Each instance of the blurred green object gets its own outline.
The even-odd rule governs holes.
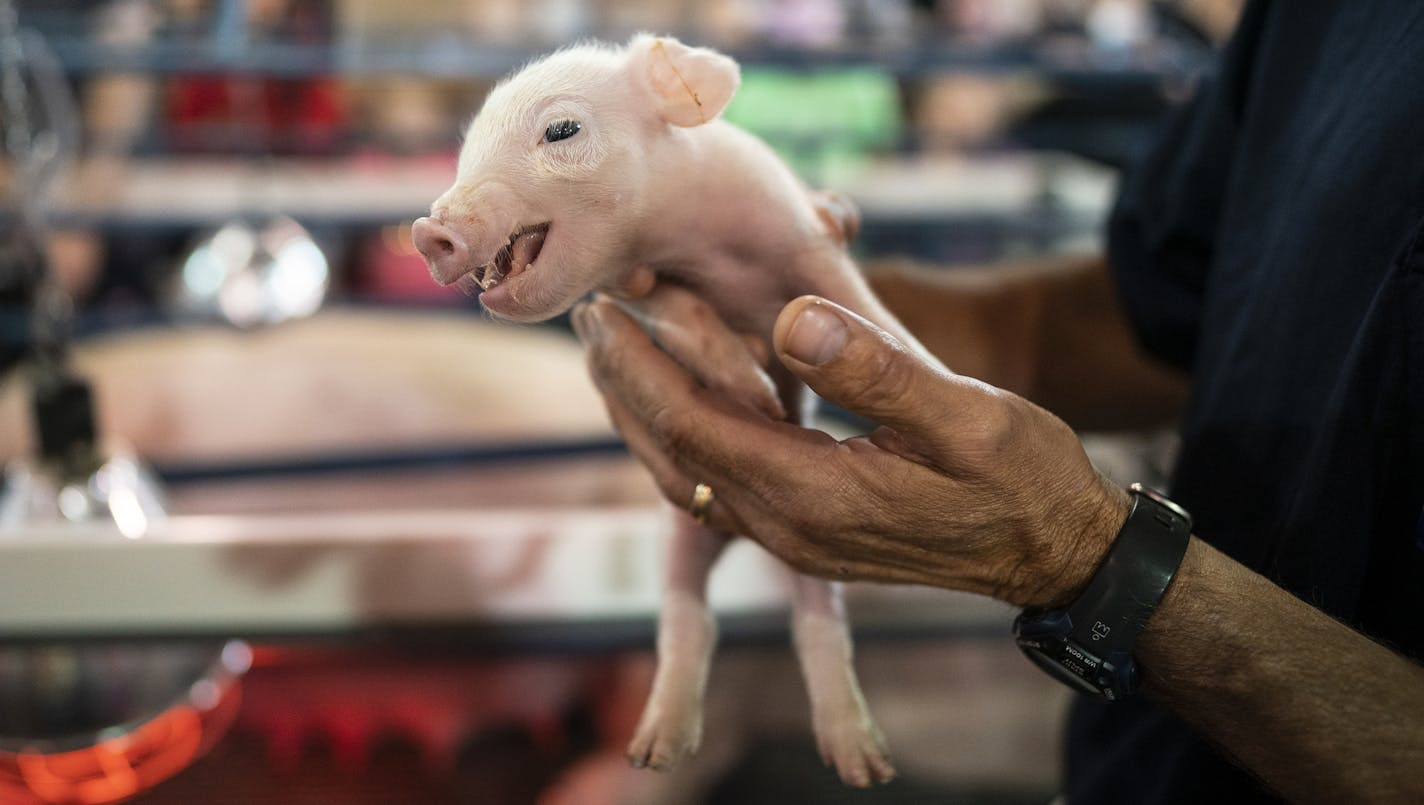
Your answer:
[[[879,70],[864,68],[827,69],[810,72],[755,67],[742,70],[742,84],[723,117],[762,138],[778,152],[804,180],[816,187],[846,185],[866,165],[871,155],[894,148],[900,142],[902,117],[899,92],[895,77]]]

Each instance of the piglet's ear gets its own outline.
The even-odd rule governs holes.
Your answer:
[[[661,117],[671,124],[687,127],[701,125],[712,120],[723,111],[740,83],[740,72],[737,63],[728,57],[710,49],[690,47],[673,38],[639,34],[630,44],[632,71],[645,82]]]

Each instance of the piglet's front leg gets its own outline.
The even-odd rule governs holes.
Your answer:
[[[696,751],[701,742],[704,694],[717,634],[715,622],[707,601],[707,581],[712,568],[725,547],[728,537],[709,527],[696,523],[687,512],[674,510],[674,528],[665,565],[666,578],[657,634],[658,666],[653,686],[627,753],[631,764],[665,772]]]

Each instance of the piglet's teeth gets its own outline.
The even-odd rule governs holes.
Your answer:
[[[508,275],[506,266],[500,262],[491,262],[482,275],[480,285],[483,290],[488,290],[496,286]]]

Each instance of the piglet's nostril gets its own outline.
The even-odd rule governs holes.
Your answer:
[[[432,218],[424,217],[415,221],[412,227],[412,235],[415,247],[426,259],[434,279],[441,284],[450,284],[468,270],[469,250],[468,245],[457,231]]]
[[[443,224],[429,217],[424,217],[415,221],[412,227],[412,236],[416,247],[428,260],[437,260],[448,257],[464,250],[465,246],[459,235]]]

